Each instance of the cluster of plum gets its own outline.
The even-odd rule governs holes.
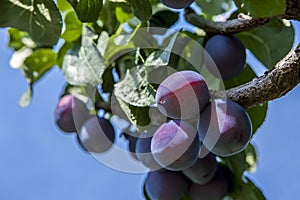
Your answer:
[[[95,115],[91,115],[85,103],[78,98],[73,95],[69,94],[62,97],[55,108],[54,115],[56,123],[61,130],[67,133],[72,133],[76,132],[78,142],[82,149],[88,152],[102,153],[108,150],[113,146],[115,139],[115,132],[113,127],[109,121],[103,117],[99,117]]]
[[[222,199],[230,190],[230,170],[216,160],[218,155],[220,158],[234,155],[245,149],[250,140],[252,132],[251,121],[246,111],[238,104],[228,99],[212,99],[208,87],[202,75],[194,71],[187,70],[174,73],[161,82],[157,89],[156,95],[157,111],[166,119],[157,126],[152,126],[148,131],[134,135],[123,133],[128,142],[129,149],[133,156],[151,170],[146,178],[144,187],[146,194],[150,199],[171,200],[181,199],[186,193],[193,199]],[[55,117],[57,125],[65,132],[76,132],[78,141],[81,147],[88,152],[103,153],[113,146],[115,139],[114,129],[108,119],[90,115],[85,103],[72,95],[66,95],[61,98],[55,110]],[[208,40],[205,47],[207,53],[204,60],[206,66],[212,74],[218,78],[227,79],[233,78],[243,70],[245,63],[245,49],[240,41],[235,36],[216,35]],[[236,59],[231,59],[234,54]]]
[[[129,143],[130,149],[136,153],[136,157],[146,166],[155,171],[148,173],[144,187],[146,193],[150,199],[160,199],[164,200],[173,199],[180,199],[186,194],[193,199],[201,199],[218,200],[223,198],[230,190],[230,170],[217,162],[216,156],[225,157],[234,155],[245,149],[250,140],[252,132],[252,126],[251,121],[245,109],[238,104],[228,99],[211,99],[210,93],[203,77],[199,73],[192,71],[179,71],[166,78],[157,88],[156,99],[157,106],[160,112],[167,117],[167,121],[162,124],[153,134],[148,133],[148,138],[138,138],[135,140],[131,138]],[[236,77],[243,70],[245,63],[245,49],[241,42],[235,36],[216,35],[208,40],[205,47],[206,51],[205,60],[205,64],[211,73],[218,78],[229,79]],[[235,59],[231,59],[234,54]],[[194,123],[196,118],[197,123]]]

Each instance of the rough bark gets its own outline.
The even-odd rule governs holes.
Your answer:
[[[208,20],[201,16],[197,15],[194,11],[190,9],[186,9],[185,18],[188,22],[202,29],[206,32],[215,34],[219,33],[224,34],[232,34],[245,31],[248,31],[263,25],[267,23],[271,19],[267,18],[263,18],[255,19],[250,17],[250,16],[243,14],[239,14],[237,19],[228,20],[224,22],[216,22],[209,20]]]
[[[190,7],[185,10],[185,17],[186,21],[204,30],[205,32],[215,34],[219,33],[222,34],[232,34],[245,31],[248,31],[261,26],[269,22],[271,18],[259,18],[255,19],[250,16],[240,13],[237,19],[228,20],[224,22],[216,22],[208,20],[203,17],[196,14]],[[286,0],[286,10],[284,14],[280,16],[276,16],[272,17],[273,18],[277,17],[287,19],[300,20],[300,0]]]
[[[238,103],[245,108],[249,108],[256,105],[276,99],[282,97],[290,91],[300,83],[300,43],[295,48],[290,51],[281,61],[277,63],[275,67],[267,72],[263,76],[253,79],[252,81],[234,88],[225,91],[226,94],[216,91],[212,91],[212,95],[216,98],[222,98],[226,97]]]

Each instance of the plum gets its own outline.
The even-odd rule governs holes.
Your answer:
[[[186,169],[182,170],[183,174],[187,177],[193,182],[199,184],[205,184],[209,182],[214,176],[217,170],[218,166],[215,155],[214,155],[210,153],[211,154],[209,154],[203,158],[197,160],[195,164],[194,164],[190,167]]]
[[[130,153],[133,158],[139,161],[139,160],[135,151],[137,139],[139,138],[131,136],[129,140],[128,141],[128,148]]]
[[[104,118],[100,118],[96,116],[92,116],[94,117],[89,118],[83,125],[80,132],[78,134],[80,140],[82,145],[90,152],[98,153],[102,153],[107,151],[113,146],[115,138],[115,133],[113,128],[111,124],[108,120]]]
[[[54,111],[54,116],[57,126],[63,131],[67,133],[76,132],[80,130],[82,125],[90,116],[89,112],[84,102],[83,102],[74,96],[70,94],[62,97],[59,101]]]
[[[179,9],[185,8],[191,5],[195,0],[161,0],[161,4],[162,3],[166,6],[170,8]]]
[[[229,179],[231,175],[229,169],[224,166],[220,165],[218,168],[216,173],[212,180],[205,184],[200,184],[192,183],[188,192],[192,200],[220,200],[222,199],[229,193],[231,184]]]
[[[145,181],[145,190],[150,198],[152,200],[180,200],[188,189],[188,183],[186,179],[182,173],[169,171],[163,171],[161,172],[155,171],[151,172],[149,172],[147,177]]]
[[[186,119],[193,118],[199,115],[200,111],[208,104],[210,98],[210,94],[208,88],[202,75],[196,72],[188,70],[176,72],[166,78],[159,86],[157,90],[156,97],[156,102],[159,110],[165,115],[171,118],[178,119]]]
[[[238,104],[228,99],[214,99],[212,103],[207,106],[200,115],[201,116],[198,130],[201,139],[205,147],[215,154],[219,156],[231,156],[240,152],[247,146],[250,140],[252,132],[252,126],[251,121],[246,111]]]
[[[245,48],[241,41],[236,37],[232,35],[215,35],[208,40],[205,46],[206,53],[204,59],[205,64],[211,73],[215,76],[224,80],[227,80],[235,77],[242,72],[244,68],[246,59],[246,53]]]
[[[163,167],[167,169],[175,171],[185,169],[189,167],[195,163],[198,157],[200,146],[200,142],[199,137],[195,128],[186,122],[178,120],[170,120],[159,127],[155,133],[152,139],[151,144],[151,151],[155,160]]]
[[[151,152],[151,143],[152,137],[141,137],[137,139],[135,147],[135,152],[138,159],[139,160],[147,167],[152,170],[156,170],[161,168],[161,167],[156,161],[153,156]]]

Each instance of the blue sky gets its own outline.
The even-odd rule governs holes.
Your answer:
[[[22,109],[18,104],[19,98],[28,87],[21,71],[10,68],[9,61],[12,51],[6,48],[7,38],[5,30],[0,28],[0,87],[1,91],[0,106],[0,199],[7,200],[70,200],[80,200],[85,199],[89,200],[104,199],[121,200],[125,199],[136,200],[142,199],[141,184],[144,178],[144,174],[129,174],[111,169],[103,165],[91,156],[81,151],[76,143],[75,136],[63,134],[56,128],[53,118],[53,111],[59,97],[64,81],[62,74],[57,68],[52,69],[46,76],[34,89],[34,97],[30,106]],[[253,142],[259,154],[257,172],[251,175],[256,183],[262,187],[268,199],[279,200],[300,199],[299,188],[300,170],[300,144],[299,118],[300,108],[300,88],[299,86],[286,96],[270,103],[268,115],[264,124],[255,136]],[[299,31],[295,34],[300,35]]]

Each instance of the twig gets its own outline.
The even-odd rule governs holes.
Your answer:
[[[282,60],[278,62],[274,68],[267,72],[262,76],[254,79],[250,82],[228,90],[226,90],[226,96],[232,100],[238,103],[245,108],[249,108],[281,97],[285,95],[300,83],[300,43],[295,48],[290,51]],[[224,98],[225,96],[224,92],[212,91],[212,96],[216,98]]]

